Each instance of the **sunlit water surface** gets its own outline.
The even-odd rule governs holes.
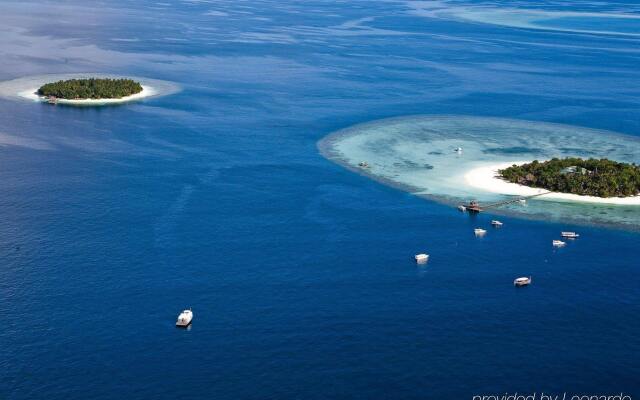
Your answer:
[[[535,131],[549,137],[547,125],[528,122],[516,130],[513,120],[563,124],[568,135],[598,143],[597,134],[640,135],[639,42],[633,35],[588,34],[507,26],[419,12],[427,7],[504,7],[499,1],[207,1],[80,1],[26,0],[0,3],[0,82],[41,75],[95,72],[160,80],[180,86],[181,91],[120,106],[93,108],[64,107],[0,97],[0,399],[414,399],[471,399],[473,395],[510,392],[627,393],[640,397],[640,294],[637,232],[588,224],[501,216],[504,226],[476,239],[473,228],[489,226],[492,213],[471,218],[450,207],[355,174],[321,156],[315,144],[328,134],[357,124],[409,115],[459,115],[505,119],[495,125],[501,136],[525,134],[523,147],[555,148],[533,138]],[[637,13],[637,1],[520,1],[509,2],[509,10],[537,10],[542,12]],[[471,124],[460,121],[462,135],[482,138],[481,145],[464,140],[465,156],[492,159],[505,154],[484,154],[492,140],[489,132],[467,131]],[[561,230],[578,230],[582,237],[559,250],[550,246]],[[175,329],[177,313],[191,306],[195,316],[191,331]],[[532,275],[534,284],[520,291],[512,287],[514,277]],[[416,265],[412,257],[420,251],[432,255],[427,265]],[[433,166],[458,168],[451,153]],[[504,138],[513,148],[519,139]],[[394,168],[401,175],[410,164]]]

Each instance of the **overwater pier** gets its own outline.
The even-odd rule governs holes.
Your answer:
[[[544,192],[527,196],[521,196],[485,205],[481,205],[478,201],[472,201],[467,205],[461,205],[459,208],[464,211],[471,213],[478,213],[484,211],[488,209],[500,207],[505,205],[519,202],[523,202],[529,199],[541,196],[552,192],[546,191]]]

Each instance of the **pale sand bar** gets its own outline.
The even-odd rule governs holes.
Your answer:
[[[531,161],[516,161],[512,162],[482,166],[473,169],[464,174],[464,181],[470,186],[488,192],[506,195],[523,196],[530,196],[548,192],[544,189],[533,188],[505,181],[499,177],[498,170],[506,168],[514,164],[523,164]],[[619,197],[604,198],[592,196],[585,196],[554,192],[550,192],[535,198],[541,200],[547,200],[573,202],[598,203],[621,205],[640,205],[640,196],[626,197],[625,198]]]

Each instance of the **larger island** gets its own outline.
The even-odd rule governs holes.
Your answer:
[[[640,167],[634,164],[617,162],[609,159],[555,158],[547,161],[535,161],[519,165],[514,165],[498,171],[500,176],[508,182],[531,187],[544,189],[554,192],[566,193],[584,196],[593,196],[603,198],[637,196],[640,192]]]
[[[110,99],[120,99],[140,93],[144,90],[140,83],[130,79],[122,78],[117,79],[105,78],[87,78],[85,79],[75,79],[61,80],[56,82],[43,84],[38,90],[36,94],[52,99],[76,100],[91,99],[95,100]]]

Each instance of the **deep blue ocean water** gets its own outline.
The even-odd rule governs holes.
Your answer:
[[[505,228],[476,241],[470,229],[491,219],[487,214],[471,220],[453,209],[383,186],[320,157],[315,142],[335,130],[375,119],[413,114],[457,114],[517,118],[570,124],[640,135],[639,38],[629,35],[605,35],[526,29],[430,16],[425,3],[398,1],[124,1],[85,2],[75,1],[1,2],[0,80],[46,73],[99,72],[136,75],[176,82],[182,92],[121,107],[76,108],[0,99],[0,320],[0,399],[279,399],[471,399],[473,395],[511,392],[626,393],[640,397],[640,272],[638,232],[504,218]],[[639,13],[636,2],[508,2],[501,4],[462,1],[436,3],[442,8],[484,5],[540,10]],[[549,239],[574,228],[583,236],[561,250],[552,250]],[[173,327],[178,312],[192,306],[196,319],[188,332]],[[512,279],[524,275],[534,276],[533,286],[516,291]],[[415,266],[413,255],[424,250],[432,255],[427,266]],[[625,19],[621,33],[638,30]]]

